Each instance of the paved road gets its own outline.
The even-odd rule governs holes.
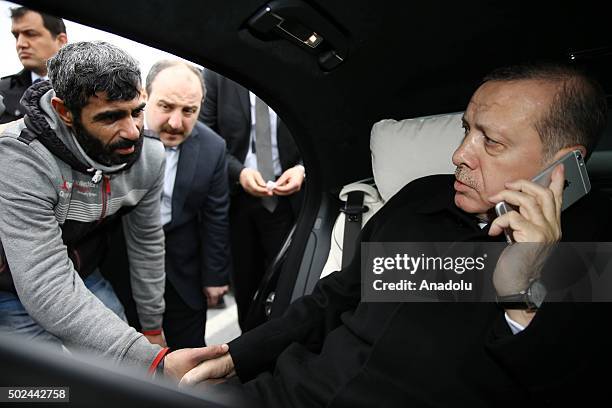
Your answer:
[[[239,336],[241,332],[237,320],[237,309],[234,298],[230,292],[224,296],[226,307],[222,309],[210,309],[207,314],[206,333],[205,337],[207,345],[219,344],[228,342]]]

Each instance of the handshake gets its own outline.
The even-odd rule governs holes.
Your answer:
[[[234,364],[227,344],[222,344],[198,348],[192,348],[180,349],[166,355],[164,362],[164,374],[165,376],[179,380],[179,386],[194,385],[208,380],[209,382],[216,383],[222,382],[235,375]]]

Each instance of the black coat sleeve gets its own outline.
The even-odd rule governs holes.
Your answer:
[[[301,298],[292,303],[282,317],[268,322],[242,335],[229,344],[230,350],[237,374],[243,382],[251,379],[262,372],[273,368],[277,358],[290,344],[295,342],[304,346],[313,352],[319,352],[328,333],[340,325],[342,314],[350,310],[354,310],[360,300],[360,255],[358,250],[356,255],[349,266],[340,271],[335,272],[320,280],[315,287],[312,294]]]
[[[608,199],[598,200],[585,200],[567,210],[569,219],[562,218],[563,241],[578,243],[559,247],[543,271],[543,280],[552,291],[525,330],[515,335],[511,333],[502,312],[488,334],[485,344],[487,350],[510,375],[529,392],[532,399],[539,405],[546,403],[565,405],[570,401],[598,400],[609,387],[603,384],[602,370],[607,371],[612,360],[612,351],[609,345],[612,334],[612,325],[608,324],[612,311],[612,303],[600,302],[586,302],[591,286],[596,284],[594,275],[589,275],[589,266],[577,252],[575,248],[590,248],[596,242],[612,242],[612,221]]]
[[[200,112],[199,119],[220,135],[226,140],[226,156],[228,167],[228,174],[230,183],[238,183],[240,173],[244,167],[243,163],[235,156],[230,151],[230,143],[231,145],[230,135],[225,134],[223,127],[220,122],[220,118],[224,116],[220,112],[224,107],[221,99],[224,89],[222,89],[222,78],[216,73],[205,68],[204,75],[206,94],[205,99]]]
[[[219,140],[217,159],[214,171],[211,177],[209,190],[200,212],[200,221],[202,249],[201,253],[202,257],[202,281],[204,286],[220,286],[227,285],[229,280],[230,249],[229,234],[229,187],[227,181],[227,164],[225,152],[225,142]]]
[[[356,309],[361,299],[361,245],[358,245],[352,260],[348,266],[325,277],[318,282],[311,295],[305,296],[292,303],[282,317],[268,322],[242,335],[229,344],[237,375],[243,381],[248,381],[261,372],[272,369],[281,353],[292,343],[299,343],[313,352],[319,352],[328,334],[342,323],[342,314]],[[363,228],[359,237],[359,243],[383,241],[388,231],[389,224],[393,224],[394,217],[389,214],[403,208],[404,199],[394,199],[374,215]]]

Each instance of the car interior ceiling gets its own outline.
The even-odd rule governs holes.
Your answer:
[[[304,1],[304,8],[312,8],[344,33],[349,49],[344,62],[330,72],[323,72],[314,57],[286,40],[278,38],[262,41],[246,28],[247,20],[267,2],[261,1],[228,2],[220,0],[191,2],[131,1],[127,7],[125,2],[114,0],[96,3],[96,7],[81,1],[25,0],[23,4],[39,8],[94,27],[103,29],[173,53],[220,72],[262,95],[289,125],[302,151],[310,174],[324,191],[370,175],[368,140],[369,130],[375,121],[385,118],[397,119],[463,110],[479,79],[492,68],[504,64],[538,58],[563,59],[572,51],[606,47],[607,17],[599,9],[585,4],[548,7],[533,2],[525,9],[518,3],[479,1],[440,5],[434,2],[397,2],[385,8],[378,2],[359,0],[350,2],[349,8],[346,1]]]
[[[387,5],[372,1],[307,0],[248,1],[232,2],[217,0],[195,2],[135,0],[129,2],[109,0],[95,4],[74,0],[19,0],[22,4],[130,38],[180,56],[212,69],[246,86],[262,97],[283,119],[291,130],[301,151],[307,171],[307,193],[285,269],[297,272],[287,273],[278,284],[293,288],[303,254],[309,251],[309,237],[326,193],[350,182],[371,176],[369,144],[370,129],[376,121],[387,118],[400,119],[463,110],[480,78],[494,67],[532,60],[570,60],[589,66],[599,77],[608,93],[612,94],[612,44],[609,40],[609,16],[597,5],[586,2],[553,5],[536,2],[493,2],[483,0],[440,4],[436,2],[394,2]],[[293,19],[315,31],[334,32],[345,46],[342,52],[343,62],[331,69],[324,69],[316,56],[281,36],[254,32],[247,22],[267,4],[287,7]],[[610,188],[612,170],[603,163],[595,181]],[[291,291],[285,290],[276,300],[280,305],[289,304]],[[612,141],[606,141],[602,147],[612,151]],[[323,217],[335,217],[334,210]]]

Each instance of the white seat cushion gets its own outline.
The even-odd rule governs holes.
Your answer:
[[[452,154],[461,142],[463,135],[461,120],[463,112],[448,114],[401,120],[382,120],[374,124],[371,133],[370,144],[374,179],[378,192],[370,185],[358,182],[345,186],[340,194],[340,200],[346,201],[348,192],[356,190],[364,191],[364,202],[370,209],[363,215],[362,226],[396,193],[412,180],[429,175],[454,173],[455,168],[452,163]],[[344,226],[344,213],[340,213],[333,228],[330,252],[322,272],[321,277],[341,268]]]
[[[374,178],[381,197],[386,202],[403,187],[412,180],[429,175],[453,173],[455,169],[451,159],[453,153],[459,145],[463,137],[463,130],[461,124],[461,119],[463,112],[439,115],[397,121],[388,119],[375,123],[371,131],[370,146],[372,157],[372,165]]]

